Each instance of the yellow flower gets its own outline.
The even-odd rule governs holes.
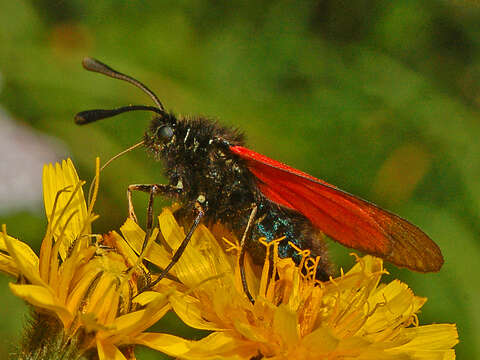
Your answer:
[[[92,202],[87,205],[84,198],[83,187],[70,160],[44,169],[44,195],[48,224],[38,257],[27,244],[7,235],[5,227],[0,235],[0,271],[17,277],[18,281],[10,284],[11,290],[33,306],[32,324],[26,333],[18,358],[110,359],[114,360],[135,359],[134,345],[144,345],[180,359],[383,359],[455,359],[453,347],[459,340],[454,324],[419,325],[416,315],[427,299],[415,296],[406,285],[396,280],[382,285],[379,280],[385,272],[380,259],[369,256],[357,259],[357,264],[348,272],[327,282],[316,282],[314,274],[318,264],[303,252],[304,259],[298,268],[290,259],[278,259],[277,242],[265,243],[268,255],[263,268],[253,267],[247,256],[246,271],[249,287],[256,304],[251,303],[243,293],[238,262],[238,247],[232,235],[220,227],[212,227],[213,233],[203,225],[198,228],[185,252],[170,274],[152,289],[143,292],[152,276],[142,264],[143,258],[164,269],[171,259],[172,249],[176,249],[186,236],[168,208],[159,217],[159,228],[154,230],[144,253],[138,257],[146,233],[129,218],[120,229],[123,236],[114,231],[104,236],[91,234],[91,223],[98,217],[93,214],[93,205],[98,191],[99,161]],[[206,338],[195,341],[172,335],[145,331],[172,308],[185,323],[194,328],[212,331]]]
[[[255,304],[250,303],[243,292],[240,280],[237,255],[227,253],[207,228],[200,225],[180,261],[173,267],[172,274],[184,284],[185,288],[179,287],[168,296],[173,309],[186,324],[194,328],[214,331],[200,341],[182,341],[175,337],[175,345],[152,337],[139,337],[138,342],[173,356],[184,359],[380,359],[455,359],[455,354],[452,348],[458,341],[456,326],[452,324],[440,324],[419,326],[416,314],[427,299],[414,295],[406,285],[397,280],[384,284],[380,283],[381,276],[386,273],[382,266],[382,260],[371,256],[360,258],[351,270],[337,278],[321,283],[314,279],[316,262],[305,257],[302,265],[303,273],[289,259],[278,259],[276,242],[266,244],[268,253],[273,251],[273,263],[267,260],[259,275],[248,262],[246,267],[249,287],[255,298]],[[176,249],[185,236],[169,210],[164,210],[159,218],[160,232],[171,249]],[[128,220],[122,228],[125,238],[134,249],[140,249],[143,233],[134,222]],[[169,257],[165,249],[155,243],[149,250],[146,258],[162,268],[168,263]],[[239,247],[230,242],[237,251]]]
[[[54,165],[44,167],[44,200],[48,224],[39,256],[26,244],[6,234],[5,226],[0,237],[0,270],[18,278],[17,284],[10,283],[10,290],[33,306],[32,325],[27,329],[23,345],[18,354],[18,358],[34,358],[33,353],[43,359],[56,358],[76,359],[84,356],[91,358],[96,351],[100,359],[134,359],[132,344],[137,342],[136,338],[146,329],[156,322],[170,309],[166,295],[158,294],[154,299],[143,295],[133,298],[137,291],[137,282],[144,274],[131,271],[131,266],[138,260],[136,256],[128,256],[106,245],[116,234],[105,235],[105,240],[91,233],[91,223],[98,217],[91,212],[98,188],[98,180],[93,193],[93,199],[87,208],[80,181],[71,160]],[[99,162],[97,158],[97,180],[99,173]],[[118,246],[126,245],[119,242]]]

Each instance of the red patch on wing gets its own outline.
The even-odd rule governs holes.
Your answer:
[[[231,146],[230,150],[244,160],[248,168],[258,180],[257,184],[263,195],[271,201],[297,211],[302,214],[327,235],[346,246],[379,256],[399,266],[422,272],[439,271],[444,261],[439,247],[419,228],[394,214],[382,209],[375,205],[345,192],[330,184],[317,178],[241,146]]]

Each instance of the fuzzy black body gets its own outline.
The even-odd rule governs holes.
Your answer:
[[[155,117],[145,135],[144,142],[147,149],[156,159],[164,162],[165,174],[169,180],[169,185],[180,191],[171,195],[182,204],[177,214],[189,217],[196,202],[200,202],[205,214],[205,222],[210,223],[219,222],[230,227],[239,240],[243,236],[253,207],[257,205],[257,213],[246,243],[246,247],[254,262],[258,264],[263,263],[265,256],[265,247],[256,240],[264,236],[268,242],[285,236],[279,245],[279,257],[290,257],[298,264],[302,258],[291,244],[301,249],[310,249],[313,256],[321,256],[317,276],[323,280],[329,277],[329,268],[324,242],[321,235],[306,217],[295,211],[276,204],[266,198],[258,188],[257,179],[249,170],[244,161],[230,150],[230,146],[243,145],[244,137],[240,132],[219,125],[213,121],[202,117],[178,118],[169,112],[164,115]]]

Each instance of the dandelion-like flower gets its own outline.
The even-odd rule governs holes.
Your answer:
[[[184,359],[408,359],[455,359],[453,347],[458,341],[456,326],[452,324],[418,325],[417,313],[427,299],[418,297],[404,284],[397,280],[384,284],[379,282],[385,272],[381,259],[370,256],[359,258],[353,268],[339,277],[326,282],[315,281],[316,262],[305,255],[300,267],[295,266],[291,259],[278,259],[276,242],[266,243],[268,256],[259,275],[248,262],[246,268],[250,290],[255,298],[255,304],[250,303],[243,292],[238,268],[238,246],[230,240],[229,244],[236,254],[227,253],[207,228],[202,226],[194,235],[185,253],[173,269],[173,273],[185,286],[184,291],[179,288],[168,297],[175,313],[188,325],[194,328],[213,331],[210,335],[198,341],[189,341],[176,338],[176,346],[166,343],[143,342],[144,344],[173,356]],[[185,236],[183,230],[177,223],[169,210],[164,210],[159,218],[160,232],[170,248],[176,249]],[[122,230],[127,241],[135,248],[140,248],[143,233],[133,221],[127,221]],[[161,267],[165,267],[169,259],[165,249],[155,243],[147,258]]]
[[[142,252],[145,232],[130,218],[121,228],[121,235],[115,231],[103,236],[91,234],[91,224],[97,216],[92,211],[98,189],[99,167],[97,160],[97,175],[91,202],[87,206],[82,191],[82,184],[70,160],[59,164],[44,169],[44,194],[48,225],[38,256],[24,243],[7,235],[5,227],[0,235],[0,270],[18,278],[17,283],[10,283],[11,290],[33,306],[33,316],[16,357],[20,359],[135,359],[134,345],[143,345],[180,359],[202,360],[207,359],[329,359],[420,359],[446,360],[455,358],[453,347],[459,341],[455,324],[419,325],[417,314],[427,299],[415,296],[407,286],[396,279],[388,284],[379,283],[385,272],[381,259],[370,256],[359,258],[351,270],[325,282],[315,280],[317,260],[309,257],[307,251],[299,251],[303,259],[298,267],[291,260],[278,258],[278,241],[264,242],[268,254],[262,269],[252,265],[248,258],[245,265],[248,286],[256,301],[253,305],[244,294],[239,269],[239,246],[233,235],[220,226],[198,227],[184,253],[167,278],[149,289],[149,282],[155,279],[142,264],[144,259],[164,269],[186,235],[168,208],[159,215],[159,228],[154,229],[146,247]],[[209,335],[196,341],[169,334],[146,332],[148,328],[171,309],[190,327],[210,331]]]
[[[26,244],[6,234],[5,226],[0,237],[0,270],[18,278],[18,282],[9,284],[11,291],[32,305],[33,315],[25,334],[22,346],[15,357],[21,359],[67,359],[96,358],[105,359],[134,359],[132,344],[136,343],[136,337],[162,317],[170,309],[166,294],[150,299],[143,296],[133,297],[137,292],[137,281],[143,276],[141,271],[133,272],[138,258],[105,246],[102,238],[91,233],[91,224],[97,217],[93,212],[94,199],[87,207],[82,190],[83,183],[79,179],[72,162],[68,160],[54,166],[50,165],[44,168],[44,199],[48,225],[41,247],[39,256]],[[97,161],[97,180],[92,199],[97,198],[99,167]],[[113,235],[106,235],[105,242]]]

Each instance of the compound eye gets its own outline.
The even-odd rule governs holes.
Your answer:
[[[173,134],[173,130],[170,126],[164,125],[166,126],[161,126],[157,131],[157,135],[161,140],[165,142],[171,139],[174,133]]]

